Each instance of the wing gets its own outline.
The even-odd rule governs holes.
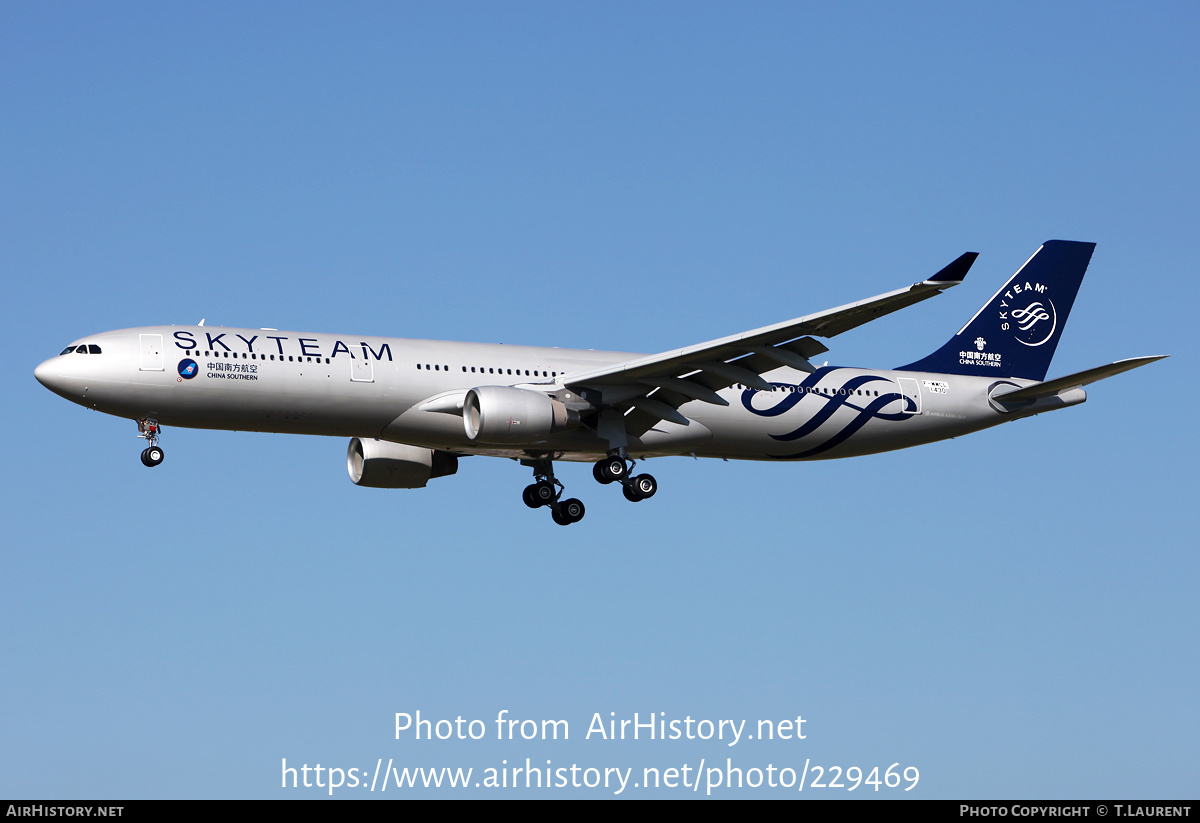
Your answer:
[[[831,337],[940,293],[945,289],[961,283],[978,253],[966,253],[925,281],[866,300],[692,346],[563,376],[559,380],[590,400],[599,395],[600,405],[625,413],[625,430],[630,434],[640,435],[663,419],[687,426],[688,420],[676,410],[691,400],[728,405],[716,392],[737,382],[763,391],[772,388],[760,375],[783,366],[811,372],[815,370],[808,359],[829,350],[811,336]]]

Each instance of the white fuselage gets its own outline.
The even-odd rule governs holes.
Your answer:
[[[536,453],[552,453],[555,459],[597,460],[609,446],[586,425],[520,446],[488,444],[470,440],[452,403],[429,402],[482,386],[516,386],[542,391],[564,390],[563,376],[636,358],[632,353],[225,328],[161,326],[101,333],[76,340],[100,348],[99,354],[70,352],[48,360],[37,368],[37,378],[61,396],[90,408],[129,419],[153,419],[166,426],[372,438],[461,453],[518,457]],[[763,376],[775,387],[770,393],[734,386],[717,392],[729,405],[692,401],[679,408],[688,425],[663,420],[629,442],[629,455],[640,457],[680,454],[737,459],[821,459],[875,453],[949,438],[1043,411],[1083,401],[1084,394],[1005,413],[988,400],[995,385],[1026,386],[1030,381],[823,366],[813,374],[782,367]]]

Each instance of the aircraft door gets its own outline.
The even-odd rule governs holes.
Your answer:
[[[921,398],[919,386],[917,379],[901,377],[897,379],[901,394],[910,400],[912,404],[911,406],[906,404],[906,410],[912,410],[912,414],[921,414]]]
[[[162,348],[162,334],[140,334],[140,371],[164,371]]]
[[[362,360],[356,359],[350,361],[351,376],[350,378],[352,382],[374,382],[373,377],[373,363],[364,357]]]

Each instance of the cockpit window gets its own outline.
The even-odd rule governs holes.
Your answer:
[[[92,344],[88,344],[88,352],[91,354],[101,354],[101,349],[98,345]]]
[[[73,352],[83,354],[102,354],[101,347],[95,344],[80,344],[82,345],[68,347],[60,354],[64,355]]]
[[[63,355],[74,352],[76,347],[74,346],[69,346],[60,353],[60,356]]]

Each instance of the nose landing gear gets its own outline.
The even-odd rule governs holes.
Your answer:
[[[141,462],[148,467],[158,466],[163,460],[165,455],[163,449],[157,445],[160,430],[156,419],[150,418],[138,419],[139,438],[147,440],[149,445],[141,454]]]

